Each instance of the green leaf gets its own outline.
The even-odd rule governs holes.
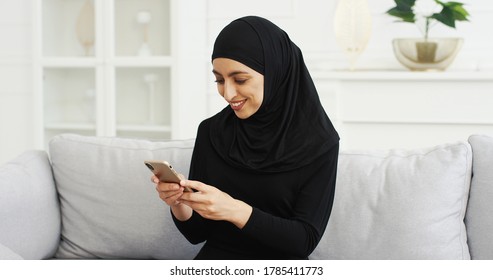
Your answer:
[[[451,1],[452,2],[445,2],[445,3],[438,0],[434,1],[441,5],[445,8],[446,7],[451,9],[453,13],[453,16],[454,20],[463,21],[468,21],[467,16],[469,16],[469,13],[465,10],[464,5],[463,3]]]
[[[446,7],[444,7],[440,13],[436,13],[431,16],[431,18],[435,19],[440,22],[450,27],[455,28],[455,20],[453,12],[450,8]]]
[[[402,21],[407,22],[413,23],[415,22],[414,13],[411,11],[405,11],[401,10],[396,7],[394,7],[386,12],[387,14],[400,18]]]
[[[414,23],[415,21],[415,16],[413,12],[412,7],[415,3],[416,0],[393,0],[396,4],[396,6],[388,10],[386,13],[392,16],[400,18],[401,20],[405,22]]]
[[[398,9],[403,10],[407,10],[411,11],[413,6],[415,5],[416,0],[394,0],[394,1],[396,4]]]
[[[449,2],[441,2],[437,1],[443,6],[451,7],[456,6],[460,6],[464,5],[463,3],[451,1]]]
[[[457,5],[450,8],[452,9],[454,16],[455,20],[462,21],[468,21],[467,16],[469,16],[469,13],[464,9],[462,5]]]

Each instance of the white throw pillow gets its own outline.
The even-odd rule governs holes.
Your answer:
[[[176,228],[172,220],[169,208],[159,197],[155,189],[155,185],[150,181],[151,173],[144,164],[144,160],[153,159],[168,160],[178,172],[188,175],[189,165],[194,143],[193,140],[157,142],[116,138],[90,137],[71,135],[58,135],[50,143],[50,153],[55,180],[60,199],[62,219],[62,240],[56,258],[148,259],[192,259],[196,254],[200,246],[191,245]]]
[[[327,229],[319,245],[311,258],[318,259],[470,259],[466,238],[466,231],[464,220],[471,177],[472,154],[470,145],[465,141],[426,149],[408,150],[370,151],[341,152],[339,160],[338,173],[334,205]]]

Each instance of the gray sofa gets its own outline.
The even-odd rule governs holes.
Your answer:
[[[28,151],[0,167],[0,259],[189,259],[193,258],[201,245],[190,245],[174,227],[168,208],[157,196],[148,171],[142,162],[147,159],[163,159],[172,163],[177,170],[186,175],[193,147],[194,140],[156,142],[115,138],[89,137],[66,134],[57,136],[50,142],[49,151]],[[409,150],[343,151],[340,154],[335,203],[326,232],[310,259],[493,259],[493,137],[474,135],[468,140],[422,149]]]

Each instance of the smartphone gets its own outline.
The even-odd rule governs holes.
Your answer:
[[[162,182],[177,183],[178,183],[178,185],[181,180],[178,174],[168,162],[164,161],[150,160],[146,160],[148,161],[144,161],[144,163],[150,171],[154,173]],[[184,191],[191,192],[193,191],[189,188],[185,187]]]

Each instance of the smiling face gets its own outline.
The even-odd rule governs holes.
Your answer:
[[[223,98],[228,102],[238,118],[243,119],[247,119],[248,118],[258,111],[263,102],[264,92],[264,76],[256,71],[241,63],[231,59],[225,58],[217,58],[213,60],[213,74],[215,75],[218,91]]]

